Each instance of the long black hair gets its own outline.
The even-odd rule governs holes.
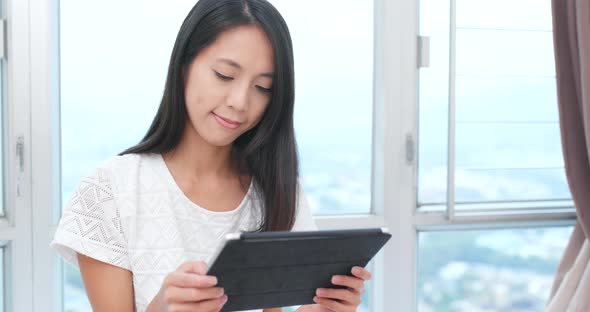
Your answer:
[[[237,26],[246,25],[257,25],[266,33],[272,45],[274,56],[274,80],[270,101],[259,123],[236,139],[232,146],[232,157],[241,172],[250,175],[263,204],[262,219],[258,231],[291,230],[295,220],[298,185],[298,160],[293,121],[294,97],[294,68],[292,43],[288,28],[280,14],[267,0],[199,0],[191,10],[181,26],[172,51],[163,97],[157,113],[147,133],[140,143],[124,151],[120,155],[132,153],[166,153],[176,147],[181,139],[187,122],[183,70],[187,68],[200,51],[212,43],[224,31]]]

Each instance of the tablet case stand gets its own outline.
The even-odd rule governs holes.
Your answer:
[[[218,287],[223,287],[229,299],[221,311],[232,311],[280,307],[296,305],[313,304],[316,288],[343,288],[331,284],[331,276],[336,275],[351,275],[351,269],[355,266],[365,267],[368,263],[387,241],[391,235],[379,229],[323,231],[311,232],[273,232],[240,234],[238,239],[228,240],[207,274],[218,278]]]

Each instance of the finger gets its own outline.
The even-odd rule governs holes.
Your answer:
[[[358,289],[350,288],[346,288],[354,294],[360,296],[362,296],[363,295],[365,291],[364,288]]]
[[[211,299],[218,299],[224,295],[224,290],[221,288],[207,288],[203,289],[191,288],[169,287],[164,291],[163,295],[165,302],[198,302],[205,301]]]
[[[348,289],[338,289],[320,288],[316,290],[316,295],[319,297],[329,299],[336,299],[350,304],[355,306],[361,303],[360,295],[354,293]]]
[[[359,289],[363,287],[364,285],[364,281],[360,278],[342,275],[336,275],[332,277],[332,284],[341,286],[345,286],[350,288]]]
[[[318,297],[317,296],[313,298],[314,302],[315,302],[325,308],[335,311],[345,311],[350,310],[350,308],[343,304],[334,300]]]
[[[172,272],[166,276],[164,282],[164,286],[188,287],[199,288],[209,288],[217,285],[217,278],[214,276],[200,275],[192,273]]]
[[[226,303],[228,299],[227,295],[225,295],[221,297],[216,299],[212,299],[198,303],[194,309],[190,310],[191,312],[198,311],[219,311]]]
[[[369,271],[362,267],[357,266],[352,268],[351,272],[353,275],[366,281],[371,279],[372,275]]]
[[[326,307],[322,306],[318,304],[316,304],[308,306],[311,307],[313,312],[335,312],[335,311]]]
[[[203,275],[207,274],[207,265],[205,262],[201,261],[188,261],[180,265],[176,271],[185,272],[191,272]]]
[[[170,310],[182,312],[207,311],[208,312],[219,311],[227,301],[227,296],[225,296],[216,299],[212,299],[205,301],[197,303],[181,303],[170,305],[169,308]]]

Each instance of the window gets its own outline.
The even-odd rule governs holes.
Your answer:
[[[510,2],[513,8],[507,12],[502,3],[482,0],[456,2],[455,36],[451,41],[450,18],[439,12],[450,12],[450,2],[423,0],[420,4],[420,34],[431,38],[430,67],[420,69],[419,205],[424,206],[444,203],[446,199],[448,152],[447,146],[454,143],[454,187],[455,199],[459,210],[462,204],[487,202],[540,201],[562,201],[570,198],[564,173],[560,144],[553,53],[550,1],[534,2],[534,10],[530,10],[531,1]],[[453,91],[454,120],[449,121],[449,88]],[[453,123],[453,142],[448,142],[449,122]],[[449,64],[449,47],[453,42],[454,62]],[[449,81],[449,71],[452,64],[453,70]]]
[[[99,162],[121,151],[139,141],[145,133],[159,105],[170,52],[180,24],[193,2],[178,2],[163,9],[154,1],[126,1],[115,13],[104,2],[89,5],[67,0],[62,0],[60,4],[62,164],[62,190],[64,201],[81,178]],[[297,96],[296,105],[296,128],[301,159],[301,175],[308,198],[314,212],[321,214],[370,213],[372,112],[373,34],[373,8],[370,2],[350,1],[322,1],[313,4],[327,8],[337,5],[340,13],[332,17],[333,21],[327,25],[321,9],[310,11],[300,4],[287,1],[273,1],[290,25],[295,48]],[[111,16],[110,25],[97,28],[101,16]],[[130,13],[137,21],[133,27],[127,23]],[[156,25],[150,22],[155,18],[167,22]],[[105,61],[90,62],[88,58],[99,57]],[[347,23],[350,19],[358,20],[355,24]],[[329,36],[330,45],[323,44]],[[96,88],[109,91],[98,93]],[[120,127],[111,125],[125,125],[125,131]],[[89,80],[79,80],[87,75]],[[129,36],[137,39],[129,42]]]
[[[30,166],[27,149],[22,148],[30,143],[30,128],[28,128],[30,115],[30,100],[32,96],[30,88],[29,30],[29,16],[28,5],[22,1],[0,1],[0,150],[2,154],[0,161],[0,311],[27,311],[32,309],[32,301],[29,293],[32,289],[32,220],[30,196],[31,192],[30,177],[27,170]]]
[[[393,305],[401,311],[428,311],[439,307],[469,311],[486,305],[485,297],[466,306],[458,297],[480,299],[477,288],[464,289],[464,285],[485,285],[484,272],[493,272],[499,291],[510,294],[495,303],[513,307],[538,307],[544,302],[545,290],[531,290],[519,299],[521,286],[501,277],[523,274],[547,284],[575,219],[560,152],[552,53],[550,1],[517,0],[375,1],[345,0],[300,1],[270,0],[281,10],[290,26],[295,47],[297,92],[295,120],[301,159],[301,178],[321,229],[388,226],[394,238],[372,263],[374,276],[365,311],[385,311]],[[136,143],[143,136],[159,104],[170,53],[178,28],[194,1],[178,0],[163,6],[156,0],[135,0],[92,3],[69,0],[9,0],[7,58],[2,66],[8,81],[2,89],[11,118],[3,120],[5,151],[23,147],[23,168],[18,170],[16,154],[7,152],[1,170],[7,181],[18,181],[21,197],[16,197],[16,183],[4,184],[4,214],[0,219],[0,240],[5,242],[5,302],[8,310],[23,311],[84,311],[90,309],[78,273],[52,257],[53,253],[47,248],[62,207],[79,180],[99,162]],[[529,254],[514,254],[496,244],[507,240],[540,242]],[[468,258],[463,249],[489,254],[486,259]],[[442,245],[448,246],[439,262],[429,262]],[[450,289],[441,294],[431,291],[446,282]],[[530,270],[518,269],[523,259],[530,263]],[[10,276],[12,271],[22,274],[18,280]],[[551,257],[541,256],[551,250]]]
[[[429,63],[418,70],[418,98],[418,170],[417,211],[413,221],[417,235],[417,279],[416,294],[418,311],[542,310],[549,294],[556,269],[572,229],[573,208],[565,175],[561,149],[556,92],[550,1],[422,0],[419,4],[419,33],[423,56],[429,55]]]
[[[420,125],[419,202],[421,206],[445,203],[446,197],[447,163],[453,162],[455,200],[458,205],[467,203],[526,201],[562,201],[570,198],[564,174],[559,135],[551,25],[550,2],[535,3],[535,10],[528,9],[529,1],[510,2],[515,8],[505,13],[501,4],[489,1],[457,1],[454,37],[450,39],[449,17],[438,13],[450,10],[449,2],[423,0],[420,5],[420,34],[431,38],[431,66],[420,69]],[[452,91],[453,121],[441,117],[449,115],[449,87]],[[447,145],[454,144],[454,159],[449,161]],[[449,122],[453,123],[453,142],[448,142]],[[455,53],[453,64],[449,64],[450,43]],[[497,19],[488,18],[496,13]]]
[[[69,0],[61,0],[59,7],[60,92],[61,118],[61,201],[64,206],[82,177],[87,174],[100,162],[135,144],[143,137],[157,110],[162,94],[170,55],[179,27],[195,1],[179,1],[162,6],[158,1],[106,1],[91,3]],[[317,10],[309,10],[298,2],[278,0],[272,2],[284,16],[289,26],[294,43],[297,87],[295,117],[295,124],[300,156],[302,182],[313,212],[318,215],[369,214],[371,210],[371,187],[373,78],[373,6],[371,2],[330,0],[309,2]],[[69,311],[89,310],[89,306],[78,271],[64,266],[64,310]],[[330,16],[330,23],[326,23],[325,10],[338,6],[339,14]],[[344,227],[341,223],[327,222],[328,227]],[[104,16],[109,16],[109,23],[104,23]],[[135,23],[128,23],[131,15]],[[352,25],[349,20],[358,21]],[[325,44],[327,37],[331,44]]]
[[[140,141],[147,130],[157,110],[162,94],[170,55],[177,32],[185,16],[193,5],[193,1],[179,1],[162,7],[158,1],[114,1],[87,3],[69,0],[61,0],[59,6],[60,38],[61,140],[61,192],[63,205],[67,204],[72,192],[83,177],[95,168],[97,164],[117,154]],[[64,311],[91,311],[79,271],[65,264],[63,274],[64,283],[63,298]],[[131,14],[136,22],[127,23]],[[109,16],[109,23],[103,23],[104,16]],[[159,19],[159,23],[152,22]]]
[[[92,308],[88,299],[82,280],[80,271],[73,267],[69,265],[64,265],[64,274],[63,278],[64,284],[64,291],[63,289],[64,297],[64,304],[63,302],[65,312],[83,311],[92,311]]]
[[[0,102],[5,104],[5,87],[4,83],[5,79],[5,64],[2,62],[0,62]],[[0,105],[0,129],[4,129],[6,122],[5,123],[6,114],[5,109],[5,105]],[[5,217],[6,215],[5,209],[4,192],[0,192],[0,217]],[[4,170],[4,166],[0,165],[0,185],[5,185]],[[0,135],[0,147],[5,145],[5,134]],[[0,17],[3,17],[2,12],[3,2],[0,1]]]
[[[4,248],[0,246],[0,311],[4,311],[4,306],[5,308],[4,301],[4,274]],[[2,245],[2,242],[0,242],[0,245]]]
[[[301,163],[301,176],[308,200],[314,213],[323,215],[346,214],[369,214],[371,209],[371,186],[373,78],[373,4],[369,1],[347,0],[300,1],[276,0],[272,2],[283,15],[290,28],[294,46],[296,70],[296,89],[295,124]],[[325,12],[332,11],[337,7],[338,14],[326,16]]]
[[[562,254],[571,233],[571,227],[551,227],[549,228],[448,231],[442,232],[421,232],[419,236],[418,273],[418,311],[478,311],[482,310],[503,311],[542,311],[552,286],[553,278]]]

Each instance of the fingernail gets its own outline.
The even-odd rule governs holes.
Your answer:
[[[319,298],[314,296],[313,301],[317,303],[318,299]]]
[[[336,283],[339,282],[339,277],[335,276],[333,276],[332,279],[332,283]]]
[[[218,282],[217,278],[213,276],[211,277],[211,281],[213,284],[217,284]]]
[[[222,304],[225,304],[228,300],[227,294],[226,296],[225,294],[222,298]]]
[[[316,293],[318,296],[322,296],[325,295],[325,290],[323,289],[318,289],[317,288]]]

